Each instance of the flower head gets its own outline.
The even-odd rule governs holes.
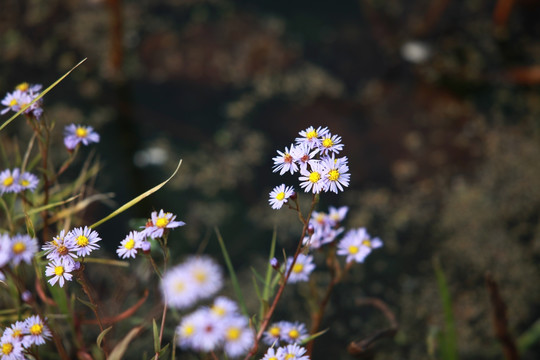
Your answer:
[[[46,340],[52,338],[51,332],[45,323],[37,314],[26,319],[25,321],[28,334],[24,337],[23,342],[24,347],[28,347],[32,345],[40,345],[44,344]]]
[[[288,282],[293,283],[299,282],[308,281],[311,273],[315,268],[315,264],[313,262],[313,256],[300,253],[298,256],[293,266],[292,264],[293,260],[293,257],[289,257],[287,260],[287,272],[292,265],[292,268]]]
[[[318,127],[316,130],[312,125],[306,129],[299,132],[300,137],[296,137],[296,144],[307,144],[310,149],[318,148],[321,143],[321,138],[328,133],[328,128]]]
[[[64,144],[68,150],[73,150],[80,143],[86,146],[92,143],[98,143],[100,140],[100,136],[95,132],[91,126],[85,126],[72,124],[65,127],[64,134]]]
[[[58,281],[59,286],[63,288],[65,281],[71,281],[73,276],[71,273],[75,268],[75,263],[71,260],[72,261],[61,259],[52,259],[46,267],[45,276],[52,276],[48,281],[51,285],[55,285]]]
[[[2,234],[0,234],[0,268],[4,267],[11,259],[12,257],[12,249],[11,240],[10,236],[6,233]]]
[[[5,336],[3,335],[0,340],[0,359],[5,360],[21,360],[25,358],[23,352],[22,342],[10,336]]]
[[[19,186],[21,191],[26,190],[34,191],[36,188],[39,182],[39,180],[36,175],[33,174],[28,172],[24,172],[19,176],[18,181]]]
[[[120,245],[116,251],[120,258],[126,258],[130,257],[135,258],[138,250],[142,247],[142,242],[144,239],[143,233],[135,231],[131,231],[125,238],[125,239],[121,241]]]
[[[303,347],[302,347],[297,344],[293,344],[282,347],[277,351],[282,350],[284,358],[284,359],[291,360],[308,360],[310,359],[308,355],[303,355],[305,354],[307,350]]]
[[[346,158],[340,160],[336,160],[332,154],[332,157],[327,157],[322,161],[322,165],[325,170],[325,174],[324,179],[325,186],[328,190],[333,192],[338,193],[338,189],[343,192],[343,187],[348,187],[350,179],[349,169]]]
[[[223,285],[223,276],[222,271],[216,262],[209,257],[201,256],[199,257],[192,257],[187,260],[184,265],[186,270],[190,275],[196,285],[199,298],[208,298],[215,294]]]
[[[211,314],[213,316],[217,319],[221,319],[231,317],[238,315],[238,305],[232,300],[228,298],[223,296],[219,296],[214,300],[213,304],[210,308]]]
[[[15,267],[22,261],[26,262],[27,264],[31,264],[33,258],[35,254],[38,250],[38,244],[37,239],[33,238],[28,235],[22,234],[17,234],[11,238],[12,258],[12,262]]]
[[[20,170],[17,168],[13,170],[6,169],[0,173],[0,195],[7,193],[17,193],[21,191],[21,187],[19,183]]]
[[[322,166],[320,162],[316,160],[309,161],[309,168],[304,169],[299,172],[303,175],[298,178],[301,182],[300,185],[306,192],[319,193],[322,191],[326,191],[326,185],[325,180],[327,173],[326,168]]]
[[[292,186],[285,186],[285,184],[281,184],[273,189],[270,195],[269,202],[273,209],[280,209],[288,200],[294,193],[294,190]]]
[[[294,157],[292,154],[294,150],[294,146],[291,144],[290,148],[285,147],[285,152],[277,151],[279,156],[273,158],[274,164],[274,168],[273,172],[280,171],[280,176],[287,172],[290,172],[290,174],[294,174],[298,170],[298,166],[295,161]]]
[[[45,250],[46,258],[50,260],[61,260],[73,263],[75,258],[78,256],[74,253],[77,251],[77,246],[73,238],[65,236],[65,230],[61,230],[60,234],[54,237],[53,236],[53,240],[49,241],[42,246],[42,250]]]
[[[96,231],[86,226],[83,228],[81,227],[72,229],[65,237],[69,239],[75,243],[75,248],[78,256],[87,256],[94,250],[99,248],[98,242],[102,240],[101,239]]]
[[[371,239],[365,228],[354,229],[349,230],[338,244],[337,253],[339,255],[347,256],[345,261],[348,263],[352,261],[362,263],[369,254],[371,253],[372,249],[382,247],[383,243],[379,238]]]
[[[223,320],[224,340],[224,345],[223,345],[225,353],[228,357],[237,357],[246,354],[253,344],[255,339],[253,332],[249,327],[247,318],[239,315],[238,316],[228,317]]]
[[[155,211],[151,213],[151,218],[143,231],[144,235],[153,238],[161,238],[166,230],[166,229],[170,229],[185,225],[185,223],[181,221],[174,221],[176,217],[174,214],[160,210],[159,213]]]
[[[308,332],[305,324],[298,322],[284,322],[281,338],[284,341],[291,344],[296,343],[300,343],[308,337]]]
[[[196,283],[189,272],[187,270],[184,264],[182,264],[174,267],[165,272],[162,278],[161,287],[163,298],[166,299],[168,306],[180,309],[184,309],[193,305],[199,299],[199,292]]]

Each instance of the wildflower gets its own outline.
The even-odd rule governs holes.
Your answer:
[[[13,236],[11,240],[12,258],[12,262],[15,267],[22,261],[26,262],[27,264],[31,264],[33,256],[38,250],[38,244],[37,239],[31,237],[28,235],[18,234]]]
[[[22,344],[19,340],[14,339],[10,336],[2,336],[0,340],[0,359],[5,360],[21,360],[25,359],[23,352]]]
[[[303,347],[302,347],[297,344],[293,344],[280,348],[283,352],[284,359],[291,360],[308,360],[310,359],[308,355],[303,355],[305,354],[307,350]],[[279,353],[279,348],[278,351]]]
[[[3,335],[2,333],[2,337],[10,337],[15,341],[22,342],[24,336],[27,331],[26,327],[26,323],[21,321],[16,321],[15,323],[10,326],[10,327],[5,329]]]
[[[230,317],[224,320],[224,345],[223,345],[225,353],[228,357],[237,357],[246,353],[250,349],[254,342],[254,335],[248,324],[248,320],[243,316],[233,316],[235,317]]]
[[[88,145],[91,143],[98,143],[100,140],[100,136],[95,132],[91,126],[85,126],[72,124],[65,127],[64,134],[64,144],[68,150],[73,150],[80,142],[84,145]]]
[[[346,261],[347,263],[354,261],[362,263],[372,250],[372,249],[382,247],[383,243],[379,238],[370,239],[369,235],[365,228],[360,228],[356,229],[353,229],[347,232],[343,239],[338,243],[337,254],[340,255],[347,256]]]
[[[12,257],[12,252],[11,239],[9,235],[7,234],[0,234],[0,268],[4,267],[11,259]]]
[[[300,171],[301,175],[298,179],[301,181],[300,186],[307,192],[319,193],[324,190],[326,191],[325,184],[325,180],[327,172],[325,168],[317,161],[312,161],[309,163],[311,170],[305,169]]]
[[[280,175],[282,175],[288,171],[293,174],[298,170],[298,166],[295,162],[292,154],[294,150],[294,147],[291,143],[290,150],[286,147],[284,152],[278,151],[279,156],[273,158],[274,164],[274,168],[273,172],[280,171]]]
[[[12,171],[8,169],[5,170],[0,173],[0,195],[7,193],[18,193],[21,189],[19,184],[19,180],[20,170],[16,168]]]
[[[73,238],[74,237],[65,237],[65,230],[61,230],[60,234],[52,238],[54,239],[41,246],[44,252],[45,250],[46,258],[50,260],[62,260],[66,262],[74,263],[74,259],[78,257],[75,253],[77,250],[77,246]]]
[[[89,229],[86,225],[83,229],[82,227],[72,229],[65,237],[74,241],[77,254],[77,256],[81,256],[83,257],[88,255],[94,250],[99,248],[97,242],[102,241],[98,233],[90,228]]]
[[[165,230],[185,225],[185,223],[181,221],[174,221],[176,217],[174,214],[160,210],[159,214],[155,211],[151,213],[151,218],[143,231],[144,235],[154,238],[159,238],[163,237]]]
[[[349,184],[350,174],[348,173],[349,169],[347,162],[342,160],[336,161],[333,155],[332,157],[328,157],[322,160],[322,165],[325,169],[325,173],[324,180],[325,186],[328,190],[338,194],[338,189],[343,192],[343,187],[347,187]]]
[[[296,162],[299,164],[301,170],[307,168],[309,161],[315,157],[317,150],[312,150],[308,144],[303,143],[296,146],[291,150],[291,154]]]
[[[328,132],[321,137],[321,141],[319,147],[321,153],[326,155],[327,154],[332,153],[336,154],[340,152],[343,148],[344,146],[341,142],[341,137],[336,135],[332,135]]]
[[[195,312],[185,316],[177,327],[176,331],[178,342],[178,346],[184,349],[188,349],[193,347],[193,340],[195,336],[200,335],[197,332],[197,328],[201,321],[199,318],[207,314],[200,312]]]
[[[40,84],[30,84],[26,82],[24,82],[19,84],[14,88],[22,92],[31,93],[31,94],[36,93],[42,88],[42,85]]]
[[[267,344],[271,346],[272,346],[279,343],[282,338],[283,329],[287,324],[287,322],[283,321],[279,321],[281,322],[273,323],[263,335],[263,341]]]
[[[5,97],[1,102],[2,105],[7,106],[0,112],[1,116],[11,110],[15,112],[19,112],[24,105],[22,104],[27,104],[31,102],[31,99],[29,95],[19,90],[16,90],[12,93],[8,93]]]
[[[216,321],[209,313],[208,309],[204,308],[197,311],[198,315],[194,317],[194,328],[195,333],[192,339],[191,344],[193,349],[198,351],[209,352],[217,349],[223,341],[225,336],[224,323],[220,321]]]
[[[197,292],[200,298],[206,298],[210,297],[218,291],[223,286],[223,277],[221,269],[215,262],[215,261],[208,257],[192,257],[185,262],[186,271],[190,274],[195,284],[196,284]]]
[[[341,208],[336,208],[332,206],[329,206],[329,212],[328,216],[332,226],[335,226],[343,221],[348,211],[348,207],[347,206],[339,207]]]
[[[291,197],[294,193],[294,189],[290,186],[286,187],[285,184],[281,184],[281,185],[274,188],[270,193],[270,197],[269,202],[273,209],[280,209],[283,205],[283,204],[287,202],[289,197]]]
[[[292,322],[285,322],[283,326],[281,338],[284,341],[291,344],[294,343],[300,343],[308,337],[308,332],[305,324],[298,322],[290,323]]]
[[[215,318],[220,319],[235,316],[238,314],[238,305],[234,301],[227,298],[228,297],[220,296],[215,299],[213,304],[210,308],[211,313]]]
[[[27,172],[23,172],[18,179],[18,183],[20,187],[20,191],[27,190],[34,191],[39,183],[39,179],[34,174]]]
[[[63,286],[66,280],[71,281],[73,276],[71,273],[75,268],[74,262],[67,261],[62,259],[52,259],[46,267],[45,276],[53,276],[47,281],[53,286],[58,282],[60,287],[64,287]]]
[[[265,354],[261,360],[285,360],[284,353],[283,355],[283,351],[280,347],[277,352],[273,347],[270,347]]]
[[[307,144],[310,149],[313,149],[319,147],[321,143],[321,137],[325,136],[328,132],[328,128],[324,128],[318,127],[316,130],[312,125],[306,129],[299,132],[300,137],[295,139],[297,144]]]
[[[52,336],[51,332],[42,319],[37,315],[35,315],[30,317],[25,320],[27,330],[29,335],[26,335],[23,340],[24,347],[28,347],[32,345],[40,345],[45,344],[45,340],[50,339]]]
[[[131,231],[124,240],[122,240],[119,247],[116,251],[119,257],[124,258],[130,257],[135,258],[137,253],[138,249],[142,247],[143,235],[142,233],[135,231]]]
[[[313,256],[309,255],[305,255],[301,253],[298,256],[295,263],[292,268],[288,281],[290,283],[294,283],[299,282],[308,281],[311,273],[315,268],[315,264],[313,264]],[[287,272],[291,266],[293,261],[293,257],[289,257],[287,260]]]
[[[182,309],[192,306],[197,300],[199,296],[195,282],[186,268],[185,265],[182,264],[168,270],[163,276],[161,284],[161,288],[163,297],[167,302],[170,307]]]

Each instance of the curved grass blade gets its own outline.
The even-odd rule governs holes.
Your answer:
[[[138,334],[142,328],[142,326],[137,326],[130,331],[114,348],[110,354],[108,358],[108,360],[121,360],[123,357],[130,343]]]
[[[16,118],[27,109],[40,99],[59,83],[65,78],[74,70],[85,61],[88,59],[86,58],[85,58],[77,64],[61,77],[37,96],[33,101],[25,106],[18,112],[0,126],[0,131],[3,129]]]
[[[112,325],[101,332],[97,338],[96,343],[99,348],[101,348],[101,344],[103,340],[103,339],[108,332],[112,329]]]
[[[75,195],[65,200],[53,203],[48,204],[43,206],[34,208],[30,210],[26,211],[26,215],[32,215],[36,213],[39,213],[45,210],[59,206],[70,202],[74,200],[81,195]],[[25,216],[25,214],[17,214],[14,219],[16,220]]]
[[[128,209],[142,200],[160,189],[174,177],[178,171],[182,163],[182,160],[180,160],[177,167],[173,173],[168,179],[135,198],[123,205],[121,207],[114,211],[106,217],[91,225],[90,228],[94,228],[107,221],[119,214]]]

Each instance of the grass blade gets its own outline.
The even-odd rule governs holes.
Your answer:
[[[445,360],[458,360],[457,350],[456,333],[452,307],[452,302],[445,274],[438,258],[433,258],[433,264],[438,285],[440,295],[443,306],[445,326],[444,332],[442,338],[441,351],[442,349],[442,358]]]

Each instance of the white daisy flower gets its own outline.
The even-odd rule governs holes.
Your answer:
[[[334,206],[329,206],[329,212],[328,216],[332,226],[335,226],[340,223],[344,220],[347,214],[349,207],[345,206],[338,208],[332,207]]]
[[[254,334],[248,325],[248,320],[243,316],[236,316],[232,317],[229,317],[223,320],[224,324],[224,345],[223,345],[225,354],[229,357],[237,357],[246,354],[253,345],[254,343]]]
[[[308,331],[304,323],[296,322],[286,322],[283,326],[282,334],[281,339],[286,342],[290,344],[296,343],[300,343],[308,337]]]
[[[278,343],[282,340],[283,328],[287,325],[287,321],[282,321],[274,323],[268,327],[267,331],[264,332],[263,337],[263,342],[267,344],[268,345],[273,346]]]
[[[137,253],[138,249],[142,247],[141,243],[144,239],[144,235],[140,232],[135,231],[131,231],[126,237],[125,239],[121,241],[120,245],[116,251],[119,257],[123,259],[128,257],[135,258]]]
[[[228,298],[223,296],[219,296],[214,300],[213,304],[210,308],[210,312],[215,318],[220,319],[234,316],[238,315],[238,306],[236,302]]]
[[[328,190],[338,194],[338,189],[343,192],[343,187],[348,187],[350,179],[349,168],[346,161],[335,161],[333,154],[332,157],[328,157],[322,160],[321,166],[325,169],[325,173],[324,180],[325,186]]]
[[[63,288],[65,281],[71,281],[73,276],[71,273],[75,268],[75,264],[71,261],[67,261],[63,259],[52,259],[46,267],[45,276],[53,276],[47,281],[53,286],[58,282],[59,286]]]
[[[14,339],[10,336],[2,336],[0,340],[0,354],[2,360],[21,360],[25,359],[23,351],[22,342]]]
[[[272,347],[270,347],[265,354],[261,360],[285,360],[285,358],[282,349],[281,351],[277,350]]]
[[[327,175],[327,170],[317,161],[310,161],[309,165],[310,169],[304,169],[299,172],[303,175],[298,178],[301,182],[300,185],[306,192],[319,193],[326,190],[325,185],[326,187],[325,179]]]
[[[22,190],[27,190],[34,191],[39,183],[39,181],[38,177],[33,174],[28,172],[23,172],[20,176],[18,180],[18,183],[22,192]]]
[[[37,239],[33,238],[28,235],[21,234],[17,234],[11,238],[12,258],[12,263],[15,267],[22,261],[30,265],[34,256],[38,250],[38,243]]]
[[[178,342],[178,346],[183,349],[189,349],[193,348],[193,339],[200,334],[197,333],[198,325],[202,322],[199,318],[206,315],[205,313],[199,312],[196,311],[183,317],[179,325],[177,326],[176,331]]]
[[[1,116],[11,110],[15,112],[20,111],[22,107],[31,102],[30,96],[26,93],[16,89],[13,93],[8,93],[5,97],[1,102],[2,105],[7,106],[0,112]]]
[[[286,147],[284,152],[278,151],[279,156],[273,158],[274,164],[274,168],[273,172],[280,171],[280,176],[287,172],[290,172],[290,174],[294,174],[298,170],[298,166],[295,162],[292,154],[294,151],[294,147],[292,143],[289,149]]]
[[[17,341],[22,342],[25,334],[27,332],[26,323],[22,321],[16,321],[15,323],[10,326],[10,327],[5,329],[3,335],[2,333],[2,337],[10,337],[15,341]]]
[[[269,198],[269,202],[273,209],[280,209],[288,200],[294,193],[294,188],[291,186],[285,186],[285,184],[281,184],[273,189],[270,193]]]
[[[161,287],[163,298],[166,299],[168,306],[173,308],[184,309],[190,307],[198,300],[199,296],[198,287],[190,273],[187,269],[185,265],[181,264],[170,269],[164,273],[161,283]]]
[[[344,146],[341,142],[341,136],[333,135],[328,132],[321,137],[321,141],[319,147],[321,154],[326,155],[330,153],[338,154],[342,150]]]
[[[201,315],[194,316],[195,324],[195,334],[192,339],[191,343],[194,350],[199,351],[208,352],[216,350],[223,342],[225,335],[224,322],[215,320],[210,314],[207,308],[196,310]]]
[[[315,268],[315,264],[313,262],[313,256],[309,255],[305,255],[301,253],[298,256],[295,263],[292,268],[288,282],[291,283],[301,282],[308,281],[311,273]],[[288,272],[291,266],[293,261],[293,257],[289,257],[287,260],[286,272]]]
[[[309,161],[313,159],[317,153],[318,149],[312,150],[308,144],[303,143],[296,146],[291,150],[291,154],[296,162],[298,163],[301,169],[306,169],[308,165]]]
[[[35,93],[39,91],[42,87],[42,85],[40,84],[29,84],[28,82],[24,82],[19,84],[15,87],[15,90],[18,90],[22,92],[33,93]]]
[[[325,136],[328,132],[328,128],[326,126],[325,128],[319,127],[316,130],[312,125],[306,129],[299,132],[300,137],[295,139],[297,144],[307,144],[310,149],[318,148],[321,142],[321,137]]]
[[[97,143],[101,140],[99,134],[95,132],[91,126],[85,126],[72,124],[65,127],[64,134],[64,144],[68,150],[73,150],[80,143],[86,146],[92,143]]]
[[[3,195],[5,193],[17,193],[21,191],[21,187],[19,183],[20,170],[17,168],[12,171],[8,169],[5,170],[0,173],[0,195]]]
[[[4,234],[0,234],[0,268],[4,267],[11,259],[12,257],[12,252],[11,239],[9,235],[5,233]]]
[[[223,276],[221,268],[215,261],[208,257],[202,256],[198,257],[192,257],[187,260],[184,265],[186,268],[196,286],[196,292],[201,299],[213,296],[223,285]]]
[[[337,251],[338,255],[346,256],[346,263],[353,261],[360,263],[364,262],[365,258],[369,255],[372,249],[382,247],[383,243],[379,238],[370,239],[369,235],[364,227],[356,229],[349,230],[343,238],[338,244]]]
[[[83,228],[81,227],[72,229],[65,237],[75,242],[76,248],[77,256],[87,256],[94,250],[99,248],[98,242],[102,240],[101,239],[96,231],[86,226]]]
[[[73,264],[77,256],[75,253],[77,250],[76,245],[72,237],[65,237],[65,230],[61,230],[60,234],[54,237],[53,236],[53,240],[48,242],[42,246],[42,250],[45,250],[46,258],[50,260],[62,260],[66,262],[70,262]]]
[[[25,322],[28,335],[25,336],[23,340],[23,347],[27,348],[32,345],[40,345],[45,344],[46,340],[51,339],[53,335],[45,323],[37,314],[26,319]]]
[[[181,221],[174,221],[176,217],[174,214],[160,210],[159,213],[155,211],[151,213],[151,218],[146,225],[145,229],[143,231],[144,235],[155,239],[163,237],[164,231],[181,226],[185,225],[185,223]]]
[[[303,347],[302,347],[297,344],[291,344],[293,345],[288,345],[283,347],[277,350],[282,350],[284,358],[288,360],[310,360],[309,356],[305,355],[303,354],[305,354],[307,350]]]

